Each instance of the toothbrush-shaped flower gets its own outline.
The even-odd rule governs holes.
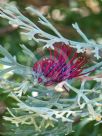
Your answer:
[[[54,46],[54,50],[50,49],[47,49],[47,52],[50,54],[46,57],[42,58],[35,63],[33,67],[33,71],[37,74],[37,78],[39,83],[44,83],[44,85],[50,85],[58,83],[67,79],[69,80],[82,75],[87,73],[82,73],[83,71],[86,67],[87,61],[88,63],[88,59],[85,54],[86,53],[80,53],[82,54],[77,53],[76,50],[69,46],[63,43],[55,43]]]

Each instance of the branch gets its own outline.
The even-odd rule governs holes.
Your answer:
[[[55,35],[49,34],[49,33],[44,31],[34,23],[32,22],[27,18],[20,13],[16,7],[10,5],[6,5],[6,6],[2,8],[1,6],[0,11],[0,15],[3,19],[4,18],[8,19],[10,24],[15,24],[17,25],[24,30],[26,31],[22,33],[28,37],[29,40],[33,39],[37,42],[43,43],[44,47],[50,48],[49,47],[54,49],[53,44],[56,42],[63,42],[67,44],[67,45],[77,49],[77,52],[84,52],[86,48],[90,48],[92,53],[94,53],[94,56],[98,59],[100,58],[99,51],[102,47],[101,45],[97,44],[96,43],[89,40],[88,39],[85,35],[80,29],[77,24],[73,25],[76,30],[81,36],[85,41],[86,42],[78,42],[67,39],[62,36],[48,20],[38,11],[32,7],[25,8],[29,11],[32,12],[32,13],[37,15],[39,19],[38,21],[42,26],[46,26],[47,27],[55,33]],[[35,36],[38,35],[38,37]]]

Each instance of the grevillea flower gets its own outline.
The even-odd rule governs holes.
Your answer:
[[[47,56],[42,58],[35,63],[33,67],[34,74],[38,75],[36,76],[38,80],[39,83],[44,83],[44,85],[50,85],[58,83],[67,79],[69,80],[79,76],[83,75],[82,71],[86,68],[86,63],[87,65],[88,60],[85,54],[86,53],[77,53],[76,50],[69,46],[63,43],[55,43],[54,46],[54,50],[50,49],[47,49],[47,52],[44,53],[48,55]]]

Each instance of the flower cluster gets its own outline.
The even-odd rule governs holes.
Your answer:
[[[49,55],[46,57],[42,58],[35,63],[33,67],[33,71],[39,75],[38,78],[38,82],[40,83],[44,83],[46,85],[50,85],[58,83],[67,79],[69,80],[71,79],[82,75],[86,73],[82,73],[82,71],[87,67],[85,66],[88,62],[88,59],[85,54],[86,53],[80,53],[80,54],[76,52],[76,50],[69,46],[64,43],[55,43],[54,46],[54,50],[50,49],[47,49],[47,52],[49,52]],[[42,78],[43,77],[45,78]]]

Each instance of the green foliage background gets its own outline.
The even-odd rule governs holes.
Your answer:
[[[30,5],[32,5],[36,7],[40,10],[44,12],[45,16],[49,18],[49,19],[58,30],[67,38],[73,39],[76,40],[81,40],[79,36],[72,27],[72,23],[77,22],[79,25],[81,29],[90,39],[92,38],[96,40],[98,42],[102,43],[102,1],[100,0],[49,0],[14,0],[8,1],[11,2],[15,2],[18,7],[23,14],[27,16],[32,20],[35,21],[33,17],[27,13],[25,12],[24,8]],[[0,18],[0,44],[4,45],[6,49],[14,55],[16,55],[19,62],[26,63],[26,60],[21,52],[21,48],[18,46],[20,43],[24,43],[25,45],[29,44],[31,49],[34,50],[34,46],[32,45],[38,44],[33,41],[27,41],[21,34],[20,36],[20,31],[18,28],[14,30],[10,29],[9,31],[8,28],[8,21],[4,20]],[[69,136],[102,136],[102,125],[94,126],[94,122],[90,122],[86,121],[79,121],[74,124],[73,133],[69,134]],[[0,89],[0,101],[2,109],[0,112],[0,130],[1,136],[5,131],[5,136],[6,134],[11,136],[13,136],[9,131],[13,132],[15,130],[15,126],[9,125],[11,124],[5,123],[2,119],[2,117],[5,113],[5,106],[13,107],[12,106],[14,101],[12,99],[8,98],[7,99],[7,95],[2,94],[3,89]],[[26,128],[22,126],[21,130],[18,130],[21,128],[17,128],[15,136],[20,136],[19,133],[25,136],[29,136],[33,135],[32,132],[28,133],[26,132]],[[52,14],[56,13],[56,15],[58,11],[58,14],[59,18],[57,18]],[[15,78],[17,79],[16,75],[15,77],[11,77],[11,78]],[[22,132],[22,133],[19,132],[23,131]],[[43,134],[38,134],[41,135]]]

